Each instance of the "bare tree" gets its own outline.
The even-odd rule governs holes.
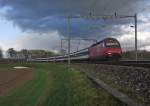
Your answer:
[[[27,60],[28,58],[28,56],[29,54],[27,49],[23,49],[20,51],[24,59]]]
[[[8,57],[12,59],[15,59],[17,57],[17,53],[13,48],[9,48],[7,51]]]
[[[3,52],[1,48],[0,50],[0,59],[4,58],[3,57]]]

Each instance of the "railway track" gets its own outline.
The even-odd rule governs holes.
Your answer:
[[[124,66],[128,66],[139,67],[150,68],[150,60],[137,60],[139,61],[131,60],[127,60],[113,61],[107,61],[109,60],[105,61],[99,61],[101,60],[92,61],[88,59],[81,59],[77,60],[71,60],[71,63],[85,63],[94,64],[98,64],[113,65]],[[62,61],[55,61],[43,60],[39,60],[35,62],[68,62],[68,60]]]
[[[129,105],[130,106],[145,106],[142,104],[149,104],[148,99],[143,100],[145,101],[139,101],[139,102],[132,98],[133,97],[129,94],[125,92],[124,93],[122,92],[118,93],[119,89],[121,88],[125,90],[124,87],[131,88],[135,90],[136,91],[131,93],[134,94],[132,95],[141,93],[140,98],[142,94],[143,96],[143,98],[147,98],[149,94],[149,82],[148,84],[149,78],[149,69],[144,68],[137,68],[141,66],[137,66],[137,65],[141,63],[140,61],[134,62],[135,61],[130,61],[130,62],[131,63],[135,63],[133,64],[127,64],[130,63],[128,61],[122,61],[120,62],[124,63],[123,65],[120,63],[121,64],[120,66],[126,66],[124,64],[127,63],[126,65],[131,66],[131,65],[134,67],[119,67],[119,65],[116,63],[117,64],[116,66],[110,62],[110,67],[107,65],[101,65],[104,64],[108,64],[108,62],[96,63],[94,63],[94,62],[90,64],[90,63],[77,64],[77,66],[82,71],[93,81],[108,92],[109,93],[124,103]],[[147,61],[143,61],[143,64],[147,63],[147,66],[149,66],[149,62]],[[121,87],[115,87],[115,84]],[[127,95],[129,96],[130,97],[127,97]],[[105,83],[105,84],[103,83],[104,81]],[[148,106],[150,105],[145,105]],[[142,66],[144,67],[146,66]],[[113,88],[114,87],[116,88]],[[142,103],[139,103],[140,102]]]
[[[113,65],[125,66],[129,66],[138,67],[150,68],[150,61],[141,61],[127,60],[122,60],[120,61],[102,61],[92,62],[92,64],[100,64]]]
[[[145,106],[141,103],[138,103],[136,102],[131,98],[125,94],[121,92],[116,89],[105,83],[101,80],[97,78],[96,78],[92,75],[88,74],[87,72],[83,71],[86,76],[94,83],[98,86],[99,90],[100,89],[102,88],[114,97],[123,103],[127,105],[125,106]]]

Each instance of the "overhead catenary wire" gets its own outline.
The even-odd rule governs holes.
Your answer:
[[[77,16],[69,16],[70,19],[75,19],[73,18],[80,19],[78,18],[90,19],[95,20],[106,19],[104,20],[109,19],[109,20],[114,19],[121,19],[125,18],[123,19],[128,18],[135,18],[136,16],[136,22],[134,23],[137,23],[137,15],[132,15],[134,16],[130,15],[120,15],[119,13],[119,16],[116,9],[116,12],[112,13],[115,15],[103,15],[99,16],[101,15],[97,16],[92,14],[92,12],[94,9],[90,7],[89,16],[81,16],[83,15]],[[107,7],[111,7],[109,6],[113,4],[110,4],[111,0],[109,0],[105,3],[104,7],[105,12],[107,10],[105,8]],[[127,5],[129,1],[126,1],[121,4],[123,5],[120,5],[120,8],[124,7],[126,2]],[[96,1],[94,1],[92,5],[97,3],[96,2]],[[137,50],[136,44],[135,47]],[[119,11],[120,11],[120,10],[118,7]],[[138,30],[136,28],[134,29]],[[133,26],[135,27],[137,26]],[[137,35],[137,32],[136,33]]]

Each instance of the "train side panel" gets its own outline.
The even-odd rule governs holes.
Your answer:
[[[102,42],[94,46],[89,48],[89,55],[90,59],[99,59],[104,58],[105,54],[105,49],[104,42]]]

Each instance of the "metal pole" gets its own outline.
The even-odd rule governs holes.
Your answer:
[[[61,40],[61,54],[62,52],[62,38]]]
[[[68,65],[69,67],[71,62],[70,59],[70,17],[68,15]]]
[[[137,49],[137,15],[136,13],[134,17],[135,23],[135,60],[137,61],[138,60]]]
[[[77,46],[77,52],[79,50],[80,40],[80,38]]]

